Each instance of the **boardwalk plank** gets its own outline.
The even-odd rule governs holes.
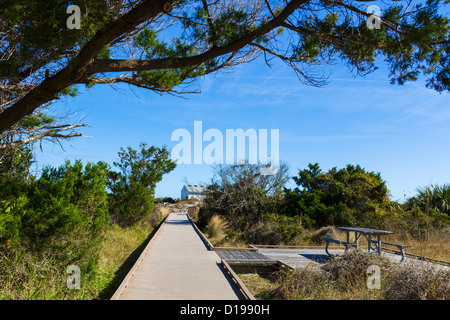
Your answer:
[[[218,299],[223,300],[240,299],[239,294],[225,275],[220,266],[220,257],[213,251],[207,249],[185,214],[172,214],[167,219],[149,250],[117,299],[125,300],[129,299],[138,300],[146,299],[153,300],[169,299],[174,300]]]
[[[222,260],[223,259],[227,259],[248,260],[270,260],[268,257],[258,252],[250,251],[247,252],[243,251],[216,251],[216,252]]]

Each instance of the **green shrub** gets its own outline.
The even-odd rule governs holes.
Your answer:
[[[101,234],[106,230],[109,224],[109,214],[107,209],[106,176],[106,165],[100,162],[96,164],[88,163],[85,167],[80,161],[76,161],[73,165],[68,162],[58,168],[45,167],[39,179],[27,181],[15,181],[16,186],[10,181],[6,183],[9,187],[2,190],[2,197],[9,200],[2,200],[0,207],[0,245],[7,248],[20,244],[32,251],[47,251],[63,264],[69,264],[75,262],[81,267],[89,269],[95,265]],[[6,193],[21,189],[20,195]]]
[[[17,156],[1,163],[18,163],[12,167],[0,166],[0,298],[46,298],[51,298],[54,294],[61,298],[68,296],[81,296],[90,294],[81,290],[78,295],[67,291],[65,280],[67,276],[65,270],[68,265],[74,264],[80,267],[83,283],[90,282],[94,283],[100,267],[98,261],[107,230],[110,225],[109,200],[119,208],[142,216],[142,212],[150,214],[153,203],[153,192],[156,183],[161,180],[163,174],[174,169],[175,164],[167,159],[168,153],[166,149],[148,148],[144,147],[139,155],[130,148],[128,153],[122,150],[119,166],[123,171],[115,176],[104,162],[82,164],[80,159],[71,164],[69,160],[57,168],[46,166],[39,178],[27,174],[31,159]],[[157,212],[151,216],[154,221],[146,221],[156,226],[161,219],[161,213]],[[117,192],[110,197],[107,192],[110,185],[118,188],[112,190]],[[116,177],[115,181],[107,180]]]
[[[252,244],[271,245],[280,244],[282,240],[281,234],[279,231],[279,227],[276,223],[272,222],[259,222],[252,228],[244,233],[244,239],[248,242]]]
[[[21,221],[21,217],[20,213],[28,200],[27,197],[22,195],[14,199],[9,200],[4,200],[0,201],[0,246],[5,245],[10,246],[15,244],[19,242],[20,238]]]
[[[206,232],[207,225],[213,214],[212,210],[209,209],[204,207],[200,207],[199,209],[198,218],[196,222],[197,226],[202,230],[205,230]]]
[[[254,244],[266,244],[273,245],[282,243],[286,244],[293,240],[303,232],[300,226],[300,217],[291,217],[275,214],[266,214],[264,219],[255,225],[244,233],[244,240]]]
[[[119,153],[119,162],[114,162],[114,165],[119,168],[120,172],[109,171],[109,177],[108,186],[111,191],[110,200],[110,210],[113,221],[121,224],[125,226],[129,226],[138,221],[143,217],[151,214],[153,206],[155,188],[157,183],[162,180],[163,175],[175,169],[176,163],[169,158],[169,152],[165,147],[159,148],[152,146],[148,148],[145,143],[141,143],[139,151],[133,149],[129,146],[126,150],[122,148]]]
[[[328,225],[354,225],[370,227],[379,222],[375,219],[377,210],[384,209],[389,202],[388,190],[384,181],[379,173],[369,172],[359,166],[348,165],[341,169],[333,168],[326,173],[321,170],[318,163],[308,165],[308,169],[298,171],[298,176],[293,178],[298,187],[292,190],[286,189],[285,196],[279,207],[287,216],[302,216],[302,226],[309,228],[318,228]]]
[[[299,236],[303,233],[303,229],[301,228],[301,224],[300,217],[298,216],[291,217],[280,214],[267,214],[264,219],[265,221],[273,223],[277,226],[277,231],[280,235],[282,243],[288,243],[292,240]]]
[[[25,209],[26,213],[22,218],[21,238],[32,247],[46,248],[52,251],[63,261],[69,263],[75,261],[81,266],[85,265],[89,268],[95,264],[96,254],[101,235],[107,228],[109,224],[109,215],[107,206],[106,179],[106,164],[100,162],[96,164],[88,163],[84,168],[81,161],[77,161],[72,165],[68,162],[58,168],[48,167],[44,169],[41,177],[33,183],[29,195],[29,202]]]

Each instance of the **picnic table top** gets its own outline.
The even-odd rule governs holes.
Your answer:
[[[391,231],[372,229],[368,228],[348,227],[338,227],[337,229],[345,231],[352,231],[361,233],[365,234],[376,235],[383,235],[391,234],[395,233]]]

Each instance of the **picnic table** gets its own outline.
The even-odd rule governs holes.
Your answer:
[[[326,241],[325,251],[331,257],[335,256],[328,251],[328,247],[330,243],[335,243],[340,244],[345,246],[345,252],[350,247],[358,248],[358,240],[363,236],[367,239],[368,247],[368,252],[374,252],[381,255],[381,244],[391,245],[399,248],[402,257],[400,262],[404,261],[405,255],[404,249],[411,246],[403,244],[381,241],[382,236],[395,233],[390,231],[373,229],[368,228],[350,227],[338,227],[337,229],[347,232],[347,241],[341,241],[336,239],[326,238],[321,238]],[[353,242],[350,242],[350,235],[351,231],[355,233],[355,238]]]
[[[376,252],[381,255],[381,243],[382,245],[381,236],[392,234],[394,233],[391,231],[372,229],[367,228],[349,227],[338,227],[337,229],[341,230],[346,232],[347,236],[347,243],[350,243],[355,247],[358,248],[358,241],[361,236],[363,236],[367,239],[368,245],[368,252]],[[350,233],[354,231],[355,237],[354,242],[350,242]],[[374,239],[371,238],[374,237]]]

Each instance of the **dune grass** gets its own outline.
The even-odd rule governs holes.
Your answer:
[[[217,215],[213,215],[208,222],[207,227],[207,236],[211,242],[211,243],[216,244],[220,243],[226,237],[226,233],[228,229],[228,224],[224,219]]]
[[[155,228],[149,219],[144,219],[130,227],[123,227],[113,224],[104,235],[98,255],[98,262],[95,268],[81,274],[80,289],[68,289],[66,282],[70,275],[66,271],[67,266],[57,262],[53,257],[45,252],[30,252],[25,248],[17,247],[13,250],[0,252],[0,300],[78,300],[109,299],[112,295],[145,246]]]
[[[253,295],[258,299],[281,300],[450,300],[450,269],[439,268],[429,263],[409,263],[397,264],[375,255],[358,250],[352,250],[348,253],[321,265],[315,265],[311,264],[305,267],[292,270],[281,270],[274,273],[270,276],[253,273],[239,275],[242,280]],[[377,265],[380,269],[380,286],[376,288],[367,285],[368,276],[367,267]]]

